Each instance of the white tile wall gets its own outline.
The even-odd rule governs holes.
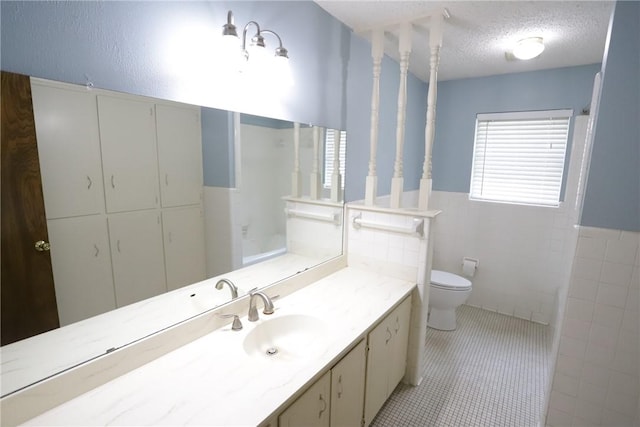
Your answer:
[[[627,426],[640,426],[640,327],[639,308],[640,266],[640,233],[581,226],[561,332],[560,342],[546,424],[552,426],[616,425]]]
[[[343,208],[329,204],[323,205],[311,202],[307,203],[303,201],[286,201],[286,209],[314,215],[329,216],[338,214],[340,219],[338,224],[332,222],[287,215],[286,222],[286,236],[288,252],[320,259],[330,258],[342,254],[343,246]]]
[[[394,227],[410,227],[413,222],[413,216],[361,210],[349,206],[346,219],[348,228],[348,249],[349,265],[359,266],[378,271],[383,274],[401,278],[405,280],[416,281],[419,267],[424,268],[424,263],[420,263],[420,259],[425,259],[427,248],[427,240],[416,235],[406,235],[393,232],[353,226],[353,216],[361,215],[362,220]],[[424,230],[428,233],[428,227]]]
[[[205,237],[207,260],[207,277],[213,277],[242,267],[242,237],[241,226],[238,222],[238,216],[233,213],[239,211],[239,200],[236,189],[204,186]]]
[[[407,369],[404,381],[414,385],[419,385],[422,378],[422,364],[424,357],[424,339],[426,332],[426,321],[428,306],[429,289],[427,277],[430,272],[433,255],[433,231],[430,218],[424,218],[424,232],[422,237],[416,234],[400,234],[395,232],[354,226],[353,218],[358,216],[364,221],[392,227],[409,228],[414,224],[414,216],[408,212],[403,213],[377,212],[360,209],[354,205],[348,205],[346,213],[347,245],[348,265],[362,268],[417,283],[412,300],[411,327],[408,348]]]
[[[479,264],[476,275],[472,278],[473,290],[467,304],[545,324],[552,323],[556,308],[557,294],[562,285],[567,285],[575,241],[571,225],[573,212],[563,207],[555,208],[527,206],[470,201],[466,193],[434,191],[432,195],[432,207],[444,211],[434,220],[434,268],[461,274],[462,257],[478,258]],[[582,251],[593,256],[606,254],[606,245],[601,248],[585,246]],[[602,266],[588,262],[598,276]]]

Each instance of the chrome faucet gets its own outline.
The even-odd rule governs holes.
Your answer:
[[[256,297],[260,297],[263,301],[264,307],[263,314],[269,315],[274,313],[274,306],[272,301],[270,297],[264,293],[256,290],[258,289],[256,287],[248,292],[250,296],[249,305],[248,320],[252,322],[257,321],[259,317],[256,305]]]
[[[221,279],[216,283],[215,288],[219,290],[222,290],[223,286],[225,283],[229,286],[231,293],[232,300],[238,298],[238,288],[228,279],[224,278],[222,279]]]

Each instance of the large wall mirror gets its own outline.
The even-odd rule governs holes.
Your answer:
[[[342,254],[342,202],[346,135],[344,131],[66,84],[31,78],[32,98],[47,226],[59,328],[5,342],[3,326],[2,367],[2,396],[123,346],[230,301],[233,295],[227,284],[217,290],[216,282],[224,276],[235,284],[241,297],[254,287],[264,287]],[[10,237],[2,230],[4,264],[9,258],[4,240]],[[2,278],[3,298],[9,281]],[[38,308],[20,306],[26,313]]]

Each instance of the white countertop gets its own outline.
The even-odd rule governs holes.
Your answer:
[[[0,387],[2,396],[103,354],[109,349],[116,349],[222,304],[229,302],[231,297],[228,287],[216,291],[215,282],[224,277],[230,279],[239,289],[239,295],[243,296],[254,287],[263,287],[320,263],[319,259],[289,253],[279,257],[212,278],[136,303],[4,346],[0,347],[1,371]]]
[[[259,322],[248,322],[245,314],[242,318],[244,330],[232,332],[230,324],[122,376],[44,413],[22,424],[32,426],[41,425],[197,425],[220,426],[253,426],[259,424],[279,409],[298,391],[339,360],[340,356],[378,320],[411,292],[415,285],[409,282],[352,268],[344,268],[288,296],[274,301],[276,312],[269,317],[261,313]],[[243,340],[251,330],[261,323],[288,314],[306,314],[321,318],[327,325],[326,347],[322,353],[291,361],[248,356],[243,349]]]

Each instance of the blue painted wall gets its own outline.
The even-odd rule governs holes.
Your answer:
[[[581,221],[581,225],[635,231],[640,231],[640,33],[640,2],[616,2],[613,24],[610,33],[609,47],[603,67],[604,75],[598,117]]]
[[[257,1],[252,2],[138,1],[106,2],[37,2],[1,1],[1,68],[5,70],[49,79],[81,84],[91,81],[96,87],[303,123],[349,130],[346,201],[363,198],[369,153],[370,99],[372,86],[370,44],[354,35],[341,23],[311,1],[291,2]],[[215,56],[217,49],[215,44],[229,9],[233,10],[238,27],[252,19],[278,32],[289,52],[294,85],[286,91],[269,84],[258,87],[232,80],[224,71],[225,62]],[[379,156],[380,195],[388,194],[394,161],[397,93],[399,72],[397,63],[385,57],[382,72]],[[424,140],[424,116],[426,112],[426,85],[411,75],[409,82],[405,161],[406,189],[415,189],[421,172]],[[233,186],[232,167],[221,163],[223,159],[233,157],[227,141],[222,141],[229,132],[226,121],[203,109],[203,124],[205,185]],[[222,130],[217,132],[218,120]]]
[[[23,2],[1,1],[1,69],[81,85],[91,80],[97,87],[174,100],[222,109],[348,130],[346,201],[363,199],[369,154],[370,103],[372,81],[370,45],[312,2],[177,2]],[[639,230],[638,86],[639,19],[637,2],[618,3],[605,75],[600,112],[584,208],[583,225]],[[589,105],[593,76],[600,66],[589,66],[443,82],[439,84],[433,172],[435,190],[466,192],[469,188],[475,114],[482,112],[573,107],[576,113]],[[294,86],[286,92],[254,87],[223,78],[224,62],[215,56],[215,41],[230,8],[241,25],[253,19],[279,32],[290,53]],[[382,72],[378,162],[379,195],[388,194],[393,169],[399,65],[385,56]],[[416,189],[422,171],[427,85],[410,75],[404,161],[406,190]],[[205,171],[205,181],[232,184],[232,172],[221,167]],[[214,139],[208,139],[204,158],[230,159],[229,145],[214,148]],[[204,113],[203,132],[212,124]]]
[[[601,69],[599,64],[532,72],[508,74],[496,76],[439,82],[436,119],[436,133],[433,150],[433,190],[459,192],[469,192],[472,163],[476,114],[483,113],[573,108],[576,115],[590,105],[594,76]]]
[[[3,70],[78,84],[93,82],[96,87],[228,110],[342,129],[346,129],[346,106],[342,97],[345,91],[350,32],[345,26],[312,2],[242,1],[163,1],[39,2],[1,1],[1,65]],[[218,41],[228,10],[233,10],[239,30],[250,20],[256,20],[264,27],[277,31],[289,53],[294,85],[286,91],[271,84],[256,85],[247,83],[247,79],[230,79],[227,61],[216,56]],[[267,36],[266,43],[275,49],[275,38]]]
[[[233,114],[227,111],[204,107],[201,107],[201,117],[203,160],[203,181],[205,186],[209,186],[230,188],[235,187],[235,179],[234,132],[234,125]]]

